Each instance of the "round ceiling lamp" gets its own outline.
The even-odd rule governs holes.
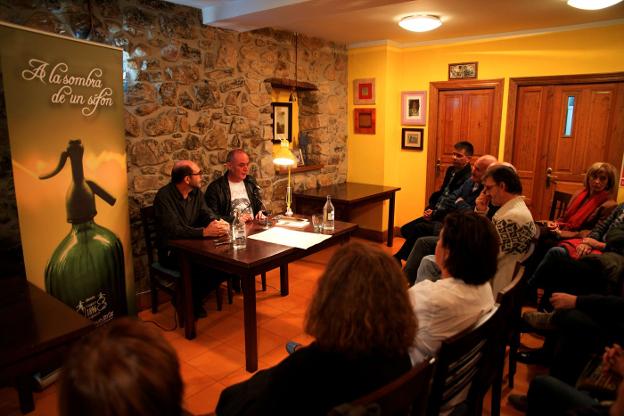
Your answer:
[[[400,20],[399,25],[404,29],[415,32],[424,32],[433,30],[441,26],[442,23],[439,17],[430,15],[414,15],[408,16]]]
[[[621,2],[623,0],[568,0],[567,3],[568,5],[579,9],[588,10],[597,10],[606,8]]]

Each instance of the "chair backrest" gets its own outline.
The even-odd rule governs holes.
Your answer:
[[[414,367],[409,371],[390,383],[350,403],[344,404],[336,407],[329,412],[328,416],[344,416],[354,414],[360,414],[365,409],[374,407],[379,415],[392,416],[423,415],[426,410],[432,377],[435,366],[435,358],[431,358]]]
[[[555,220],[562,217],[568,205],[572,195],[568,193],[558,191],[554,191],[552,203],[549,215],[549,220]]]
[[[476,324],[443,342],[437,356],[436,370],[433,378],[427,414],[432,416],[439,414],[441,409],[451,409],[459,404],[466,409],[468,414],[480,415],[484,396],[492,383],[497,369],[497,360],[491,359],[499,356],[501,351],[504,347],[499,329],[501,322],[499,309],[496,304],[493,309],[482,317]],[[478,380],[477,384],[472,382]]]
[[[151,265],[154,263],[155,259],[154,253],[156,248],[156,226],[155,211],[153,206],[145,206],[140,209],[141,218],[142,222],[145,241],[147,254],[148,258],[148,264]]]
[[[509,284],[498,292],[496,302],[499,306],[501,316],[502,315],[505,326],[508,326],[513,324],[515,320],[520,318],[522,305],[524,298],[524,272],[525,268],[521,263],[517,263],[515,268],[514,277]]]

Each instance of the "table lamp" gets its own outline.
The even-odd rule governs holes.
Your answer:
[[[292,197],[291,178],[291,166],[296,165],[296,159],[293,153],[289,148],[289,142],[285,139],[281,139],[280,146],[275,155],[273,159],[273,163],[279,166],[288,167],[288,181],[286,197],[286,209],[285,216],[292,216],[293,212],[291,208]]]

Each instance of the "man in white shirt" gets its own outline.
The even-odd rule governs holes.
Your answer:
[[[227,169],[223,175],[209,184],[206,190],[205,197],[207,206],[215,212],[219,219],[223,219],[231,223],[234,218],[234,211],[237,210],[242,213],[241,219],[246,222],[250,221],[256,216],[261,216],[262,202],[259,194],[260,188],[253,177],[248,174],[249,170],[249,157],[246,152],[241,149],[234,149],[228,153],[225,165]]]
[[[410,351],[410,356],[414,365],[435,354],[443,341],[467,328],[474,323],[495,304],[489,281],[496,272],[499,247],[498,237],[492,223],[486,218],[474,213],[452,213],[447,216],[436,247],[435,256],[441,270],[441,278],[436,281],[425,280],[412,286],[408,291],[418,323],[418,327],[414,345]]]

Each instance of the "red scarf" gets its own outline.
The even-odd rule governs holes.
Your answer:
[[[609,193],[606,191],[602,191],[595,194],[585,201],[589,191],[585,189],[573,200],[572,200],[564,215],[558,222],[562,228],[569,230],[579,230],[586,221],[603,203],[609,199]]]

